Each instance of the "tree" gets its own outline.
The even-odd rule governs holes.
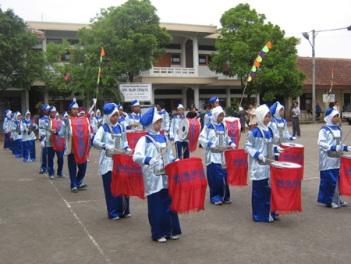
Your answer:
[[[298,70],[296,65],[297,57],[296,45],[298,44],[298,39],[291,37],[285,37],[285,32],[275,25],[265,22],[266,18],[263,14],[259,14],[247,4],[240,4],[235,7],[225,12],[221,19],[221,25],[220,36],[216,43],[217,52],[213,57],[210,65],[211,69],[229,76],[236,76],[240,79],[242,89],[245,85],[247,76],[258,53],[268,40],[272,40],[273,48],[262,61],[263,66],[257,71],[257,76],[248,84],[246,92],[249,96],[255,93],[260,93],[264,100],[271,101],[280,96],[289,96],[296,97],[302,93],[304,74]]]
[[[30,89],[34,81],[41,78],[43,66],[43,60],[42,53],[33,49],[33,48],[38,42],[38,38],[27,26],[21,18],[14,14],[12,10],[3,11],[0,7],[0,92],[3,92],[7,89],[12,87]]]

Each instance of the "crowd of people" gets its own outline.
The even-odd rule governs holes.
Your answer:
[[[16,158],[22,158],[24,162],[34,162],[36,158],[35,143],[37,130],[41,148],[39,173],[48,175],[51,180],[55,178],[54,158],[57,157],[56,177],[63,177],[64,156],[67,156],[68,169],[72,194],[88,188],[85,180],[90,146],[100,150],[99,166],[98,171],[102,178],[108,218],[114,220],[131,217],[131,210],[128,197],[124,195],[114,196],[111,191],[111,184],[113,168],[113,155],[117,153],[132,155],[134,161],[140,165],[143,173],[145,193],[148,206],[148,217],[151,229],[152,240],[163,243],[169,239],[178,240],[182,231],[177,213],[170,210],[171,199],[168,190],[168,183],[165,166],[180,159],[186,159],[190,157],[188,140],[179,137],[180,122],[186,118],[200,118],[195,107],[186,115],[182,104],[178,105],[174,116],[170,117],[162,103],[150,108],[142,114],[139,100],[131,102],[131,113],[124,112],[122,104],[106,103],[103,107],[103,115],[98,108],[95,112],[96,100],[88,111],[80,107],[76,101],[72,99],[66,111],[61,116],[53,105],[43,104],[40,109],[40,117],[37,124],[31,118],[31,114],[28,110],[23,118],[20,112],[6,110],[3,128],[5,133],[4,148],[10,149]],[[279,147],[281,143],[295,140],[300,134],[298,118],[300,114],[297,103],[292,109],[293,135],[289,132],[285,116],[285,107],[276,101],[270,108],[264,104],[256,107],[252,104],[246,112],[249,116],[248,125],[250,129],[243,147],[248,155],[249,176],[252,181],[252,219],[257,222],[272,222],[278,219],[279,215],[270,208],[271,191],[269,182],[270,176],[270,163],[278,158],[283,149]],[[227,150],[239,148],[228,135],[227,127],[224,121],[225,113],[219,102],[218,97],[210,97],[208,110],[205,115],[199,139],[200,144],[204,151],[204,161],[206,166],[210,203],[216,205],[231,204],[230,193],[227,177],[227,171],[224,165],[224,151],[219,148],[225,146]],[[319,132],[318,141],[320,157],[320,183],[318,201],[329,207],[338,208],[347,204],[339,194],[337,185],[340,165],[340,152],[351,150],[350,146],[344,145],[341,140],[341,128],[339,124],[340,113],[333,107],[325,112],[325,124]],[[127,134],[139,131],[146,132],[138,140],[134,150],[128,145]]]

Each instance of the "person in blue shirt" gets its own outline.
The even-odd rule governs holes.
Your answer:
[[[128,124],[127,129],[131,131],[140,131],[143,129],[140,123],[141,113],[140,103],[139,100],[133,100],[131,103],[131,108],[132,112],[128,115]]]
[[[39,174],[46,174],[47,172],[48,166],[47,162],[48,158],[48,153],[47,149],[46,142],[47,131],[49,126],[49,122],[48,111],[50,107],[48,104],[42,104],[40,108],[41,115],[40,116],[38,121],[39,131],[39,138],[41,149],[41,162]]]

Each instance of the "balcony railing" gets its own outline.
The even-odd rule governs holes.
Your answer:
[[[197,77],[212,78],[210,77],[218,78],[218,80],[235,80],[237,79],[236,75],[235,77],[229,77],[222,74],[219,74],[215,72],[210,70],[208,66],[200,66],[196,68],[176,67],[154,67],[147,71],[144,71],[141,75],[145,77]]]

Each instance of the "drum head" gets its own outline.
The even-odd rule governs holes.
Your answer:
[[[271,166],[279,168],[287,168],[285,169],[294,168],[301,168],[302,166],[296,163],[283,161],[276,161],[271,163]]]
[[[294,147],[299,148],[303,148],[305,147],[301,144],[289,142],[284,142],[286,143],[281,143],[282,146],[287,147]]]
[[[181,120],[179,124],[178,135],[179,139],[182,140],[186,140],[188,136],[189,126],[188,120],[185,118]]]

